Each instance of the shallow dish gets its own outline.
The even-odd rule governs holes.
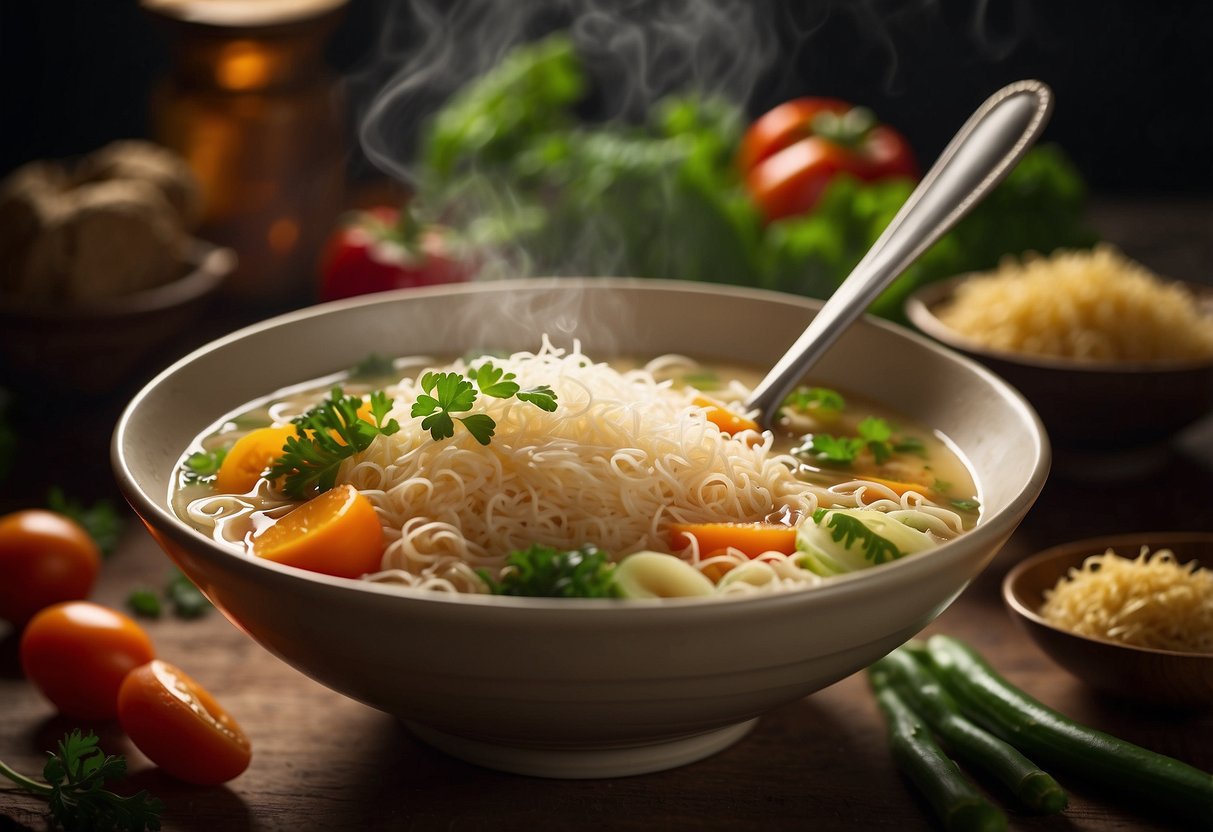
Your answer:
[[[1203,568],[1213,568],[1213,533],[1189,532],[1153,532],[1092,538],[1052,547],[1019,563],[1004,577],[1003,598],[1014,619],[1053,661],[1095,689],[1126,698],[1176,707],[1213,708],[1213,654],[1187,653],[1141,648],[1081,635],[1047,623],[1039,614],[1045,590],[1053,588],[1072,568],[1079,567],[1086,558],[1112,549],[1122,556],[1135,558],[1143,545],[1151,550],[1170,549],[1182,564],[1196,559]]]
[[[934,312],[969,275],[922,287],[907,299],[906,316],[921,331],[952,348],[984,364],[1024,394],[1038,412],[1047,429],[1051,441],[1057,450],[1100,451],[1142,448],[1161,443],[1213,410],[1213,359],[1198,362],[1097,363],[991,350],[957,333],[941,322]],[[1213,317],[1213,287],[1187,284],[1201,306]]]
[[[70,306],[20,303],[0,296],[0,383],[41,392],[106,394],[130,379],[162,347],[199,318],[236,264],[233,251],[195,240],[187,253],[180,278],[160,286],[88,304]]]
[[[947,434],[973,468],[985,511],[975,529],[940,548],[806,591],[742,600],[606,601],[467,596],[456,598],[325,576],[232,554],[177,518],[168,505],[172,469],[191,440],[224,414],[279,388],[348,368],[369,355],[461,355],[469,348],[535,349],[544,330],[559,342],[578,338],[595,359],[680,352],[705,359],[769,367],[821,306],[818,302],[773,293],[679,282],[570,278],[461,285],[386,293],[295,312],[234,333],[185,357],[149,383],[130,403],[115,431],[111,455],[119,486],[161,546],[230,620],[273,653],[323,684],[405,720],[418,736],[450,753],[487,766],[539,776],[605,777],[659,770],[699,759],[741,738],[761,713],[842,680],[908,639],[941,613],[991,559],[1035,500],[1047,475],[1050,451],[1037,417],[1018,393],[977,365],[897,326],[865,319],[847,332],[814,373],[814,380],[870,396]]]

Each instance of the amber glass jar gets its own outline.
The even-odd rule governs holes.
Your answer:
[[[173,61],[171,72],[157,85],[151,105],[155,139],[183,154],[200,180],[205,209],[199,236],[235,249],[240,263],[226,286],[229,298],[255,309],[283,309],[311,302],[318,257],[342,207],[344,175],[344,116],[340,82],[324,63],[323,48],[346,0],[142,0],[142,5],[165,24]]]

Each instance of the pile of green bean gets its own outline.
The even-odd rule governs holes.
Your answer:
[[[1005,681],[973,648],[954,638],[938,634],[923,642],[910,642],[869,667],[868,678],[888,725],[890,746],[895,763],[920,790],[947,830],[990,832],[1007,829],[1007,816],[962,773],[955,759],[1001,784],[1025,811],[1042,814],[1061,812],[1068,803],[1067,793],[1039,764],[1098,785],[1099,790],[1125,797],[1139,805],[1200,829],[1213,829],[1213,775],[1070,720]]]

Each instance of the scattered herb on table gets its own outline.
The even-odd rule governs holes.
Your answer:
[[[613,581],[614,567],[606,554],[589,545],[573,550],[562,550],[536,544],[525,550],[513,551],[507,558],[507,565],[499,581],[492,578],[486,570],[477,570],[493,594],[502,595],[536,597],[598,598],[618,597],[620,593]]]
[[[164,594],[171,606],[175,616],[184,619],[194,619],[204,616],[212,607],[211,603],[193,583],[179,570],[174,569],[173,573],[165,585]]]
[[[159,618],[162,612],[162,605],[159,597],[155,591],[146,587],[141,587],[131,591],[126,600],[126,606],[136,615],[143,618]]]
[[[119,795],[104,788],[107,782],[123,778],[126,771],[126,761],[122,756],[106,755],[98,746],[98,737],[91,732],[86,735],[74,729],[58,742],[57,752],[51,752],[43,770],[44,783],[20,774],[0,761],[0,773],[30,793],[46,799],[54,822],[66,829],[111,830],[159,830],[163,803],[144,790],[130,796]]]
[[[103,555],[108,556],[114,552],[125,525],[123,520],[110,502],[103,500],[97,502],[90,506],[86,506],[79,502],[69,499],[61,489],[56,487],[50,490],[47,501],[50,510],[69,517],[85,529],[97,544]]]

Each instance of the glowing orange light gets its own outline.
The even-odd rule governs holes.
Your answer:
[[[297,221],[288,217],[276,219],[268,228],[267,239],[272,250],[279,254],[286,254],[294,248],[300,236],[300,229]]]
[[[234,90],[243,90],[254,89],[265,85],[270,78],[271,64],[270,57],[263,48],[253,42],[238,40],[224,46],[220,53],[215,69],[216,82],[222,87]]]

